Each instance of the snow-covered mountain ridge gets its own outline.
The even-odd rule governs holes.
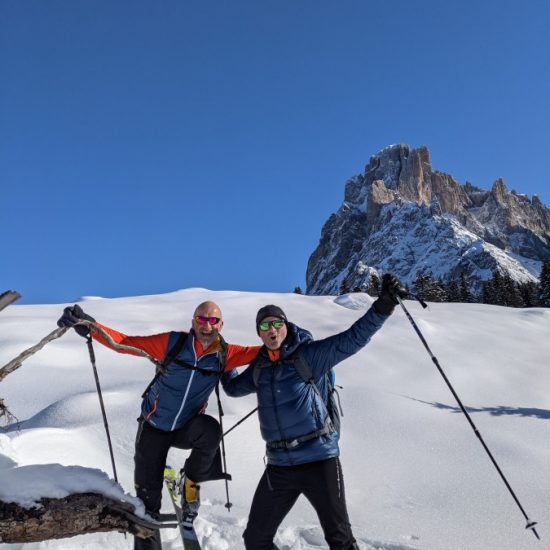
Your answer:
[[[464,272],[474,292],[479,294],[483,282],[491,277],[495,269],[521,283],[537,280],[543,260],[550,257],[550,210],[535,196],[531,199],[508,189],[502,179],[497,179],[489,192],[467,183],[461,185],[452,176],[432,169],[428,148],[411,149],[408,145],[392,145],[372,156],[363,174],[351,178],[346,184],[344,201],[338,211],[330,216],[322,230],[319,245],[310,257],[306,274],[307,294],[337,294],[344,279],[353,288],[368,284],[371,273],[393,272],[408,284],[413,284],[418,275],[430,274],[447,282]]]

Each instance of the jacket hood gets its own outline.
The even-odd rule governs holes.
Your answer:
[[[291,322],[287,323],[288,334],[281,347],[280,353],[281,358],[284,359],[290,356],[302,344],[311,342],[313,338],[312,334],[308,331],[299,327]]]

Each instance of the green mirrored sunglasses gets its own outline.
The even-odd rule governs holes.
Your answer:
[[[265,321],[261,322],[258,326],[261,331],[268,331],[271,326],[277,330],[281,329],[285,324],[285,321],[278,319],[270,321]]]

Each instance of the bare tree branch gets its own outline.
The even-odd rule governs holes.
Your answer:
[[[54,330],[36,344],[25,350],[20,354],[5,365],[0,368],[0,382],[9,374],[19,368],[26,359],[34,354],[41,349],[48,343],[64,335],[70,329],[67,327],[62,327]],[[159,368],[160,364],[156,359],[141,349],[116,343],[107,332],[92,322],[83,320],[76,324],[88,325],[90,329],[99,334],[108,342],[109,346],[118,351],[122,351],[147,358]]]
[[[19,368],[26,359],[44,347],[48,343],[58,338],[67,332],[68,328],[66,326],[55,330],[50,333],[35,345],[25,350],[15,358],[9,362],[0,369],[0,382],[9,374]]]
[[[20,293],[16,291],[5,291],[0,294],[0,311],[17,300],[21,297]]]

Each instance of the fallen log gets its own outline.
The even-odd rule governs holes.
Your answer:
[[[42,498],[37,507],[25,508],[16,503],[0,501],[0,543],[17,543],[36,542],[53,539],[66,538],[89,533],[117,531],[122,533],[127,532],[141,538],[149,538],[158,527],[174,527],[174,524],[164,524],[136,516],[133,505],[111,499],[103,495],[94,493],[78,493],[62,498]]]

